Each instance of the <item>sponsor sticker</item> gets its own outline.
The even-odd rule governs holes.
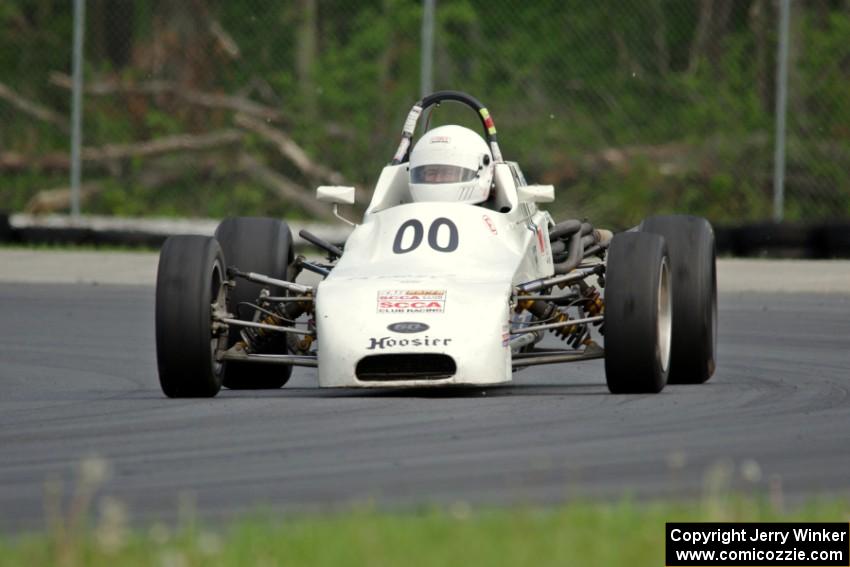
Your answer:
[[[406,290],[379,290],[377,297],[377,313],[441,313],[445,311],[446,295],[446,290],[420,289],[410,289]]]
[[[430,139],[430,143],[432,144],[437,143],[450,143],[452,139],[448,136],[435,136]]]
[[[426,335],[427,336],[412,338],[398,338],[386,336],[384,337],[369,337],[369,343],[366,348],[368,350],[381,350],[397,348],[426,347],[447,347],[451,342],[452,338],[437,338]]]
[[[397,322],[387,326],[387,329],[393,332],[409,334],[422,332],[426,331],[430,328],[428,324],[417,322]]]
[[[417,105],[412,108],[405,121],[402,133],[412,137],[415,131],[415,128],[419,117],[423,109]]]
[[[544,241],[543,228],[538,226],[537,231],[537,239],[540,253],[543,253],[545,250],[545,245]]]
[[[498,234],[497,229],[494,222],[493,221],[488,215],[484,214],[482,218],[484,222],[490,231],[493,235],[497,235]]]

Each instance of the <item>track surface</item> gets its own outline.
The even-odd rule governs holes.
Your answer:
[[[850,491],[850,295],[738,293],[720,295],[719,371],[707,385],[670,387],[658,396],[612,396],[606,392],[601,361],[522,371],[513,386],[489,389],[367,393],[317,390],[314,371],[298,370],[288,387],[275,392],[223,392],[213,400],[167,400],[160,393],[156,376],[153,334],[153,287],[15,284],[0,285],[0,531],[42,528],[46,479],[59,479],[70,493],[81,458],[97,454],[111,463],[112,475],[100,491],[123,500],[134,520],[169,519],[175,516],[181,495],[191,495],[202,518],[213,519],[265,507],[283,511],[373,501],[389,506],[463,501],[488,504],[553,502],[572,497],[667,496],[698,497],[706,488],[706,476],[726,479],[734,487],[767,489],[791,499]]]

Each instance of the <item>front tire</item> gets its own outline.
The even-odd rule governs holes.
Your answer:
[[[650,217],[641,223],[640,231],[660,235],[667,241],[673,278],[673,323],[670,371],[668,379],[670,384],[698,384],[706,382],[715,372],[717,320],[716,248],[713,229],[708,221],[700,217],[680,215]]]
[[[157,274],[155,320],[155,328],[158,370],[161,387],[166,396],[174,398],[213,397],[220,391],[225,365],[215,360],[216,350],[225,344],[227,337],[212,332],[212,312],[215,305],[223,307],[226,302],[225,277],[225,261],[220,247],[214,238],[201,236],[172,236],[166,240],[161,250]]]
[[[244,272],[253,272],[288,281],[287,272],[293,258],[291,231],[286,223],[276,219],[257,217],[231,217],[223,220],[216,229],[215,236],[221,244],[228,265]],[[224,379],[224,386],[231,389],[277,389],[286,384],[291,375],[292,367],[267,364],[230,361]],[[257,300],[264,285],[240,279],[230,293],[230,312],[250,321],[255,313],[240,308],[240,303],[252,303]],[[239,328],[234,327],[231,331],[228,348],[240,339]],[[287,354],[284,340],[282,340],[278,354]],[[272,294],[284,294],[285,290],[272,287]]]
[[[609,248],[606,272],[604,339],[606,379],[610,393],[658,393],[666,386],[669,367],[672,320],[671,281],[666,243],[663,238],[652,234],[634,232],[615,235]]]

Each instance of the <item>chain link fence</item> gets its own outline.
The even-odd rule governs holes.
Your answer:
[[[361,203],[393,153],[406,111],[420,95],[423,4],[414,0],[246,0],[232,3],[224,0],[87,0],[85,17],[82,212],[129,216],[212,216],[251,214],[327,218],[327,209],[314,203],[311,189],[318,184],[351,183],[362,188]],[[529,180],[557,186],[556,214],[591,216],[597,222],[624,228],[655,212],[686,211],[725,224],[771,219],[773,196],[779,6],[778,0],[542,0],[437,0],[433,30],[433,88],[465,90],[486,103],[495,119],[505,157],[520,162]],[[43,213],[68,210],[69,131],[73,2],[17,0],[0,4],[0,208]],[[784,217],[806,222],[850,217],[850,105],[850,0],[791,0]],[[472,113],[446,104],[432,114],[431,125],[453,122],[479,128]]]

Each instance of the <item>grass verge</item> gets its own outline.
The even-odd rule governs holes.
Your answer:
[[[533,565],[663,566],[664,524],[669,521],[849,521],[850,507],[847,500],[819,500],[789,511],[778,511],[776,503],[749,497],[723,497],[693,503],[647,503],[624,500],[618,503],[577,502],[550,508],[473,509],[464,504],[401,514],[362,508],[335,514],[285,518],[257,515],[211,529],[189,522],[174,530],[158,523],[146,530],[127,528],[121,514],[102,509],[101,517],[89,527],[55,526],[44,533],[0,539],[0,566],[153,566],[164,567],[274,565],[362,566]]]

